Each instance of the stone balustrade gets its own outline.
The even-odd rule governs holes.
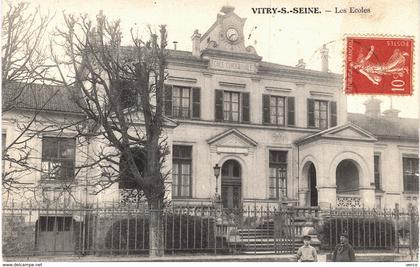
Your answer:
[[[337,195],[337,208],[362,208],[362,204],[361,197],[358,195],[349,195],[339,194],[341,195]]]

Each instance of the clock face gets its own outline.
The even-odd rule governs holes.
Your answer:
[[[234,42],[238,40],[239,36],[239,34],[237,30],[233,28],[229,28],[226,32],[226,36],[229,41]]]

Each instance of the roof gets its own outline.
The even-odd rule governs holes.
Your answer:
[[[259,64],[259,71],[288,72],[294,72],[298,73],[302,75],[306,75],[322,77],[336,79],[341,79],[342,75],[337,73],[327,72],[316,70],[302,68],[291,66],[274,63],[263,61],[262,60]]]
[[[3,110],[11,108],[12,109],[28,109],[59,112],[76,113],[83,113],[72,98],[76,95],[80,96],[80,92],[75,88],[67,88],[63,86],[40,84],[29,84],[14,82],[2,82],[2,104]]]
[[[258,72],[276,72],[291,73],[295,73],[301,75],[305,75],[313,77],[321,77],[329,79],[336,79],[341,82],[342,75],[334,73],[302,68],[274,63],[264,61],[260,61],[258,65]],[[204,63],[206,61],[199,57],[192,56],[192,52],[186,51],[168,49],[168,56],[170,59],[179,60],[193,61],[200,62]],[[227,52],[233,55],[240,57],[237,53],[233,53]],[[226,52],[224,51],[217,51],[221,54]]]
[[[404,118],[393,118],[382,116],[378,117],[374,117],[368,116],[364,114],[354,113],[348,113],[348,121],[349,121],[368,131],[378,138],[385,138],[407,140],[418,140],[419,136],[419,123],[418,119]]]

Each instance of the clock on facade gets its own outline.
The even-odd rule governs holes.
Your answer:
[[[238,31],[234,28],[229,28],[226,32],[226,37],[229,41],[234,42],[238,40],[239,36],[239,35]]]

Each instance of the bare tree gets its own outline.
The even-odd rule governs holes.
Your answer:
[[[25,86],[36,81],[43,82],[48,75],[50,67],[47,63],[48,55],[45,53],[46,49],[44,38],[49,24],[52,18],[49,14],[44,15],[40,13],[39,7],[31,10],[29,3],[22,2],[14,4],[7,2],[6,11],[3,16],[2,27],[2,83],[18,82],[21,86],[15,90],[12,100],[10,105],[2,105],[2,111],[4,112],[13,108],[14,103],[20,96]]]
[[[33,96],[27,95],[33,85],[39,87],[46,81],[51,66],[47,64],[48,58],[44,43],[47,27],[53,17],[48,14],[43,15],[38,8],[32,10],[28,3],[22,2],[18,3],[6,3],[2,24],[2,85],[3,89],[2,100],[2,110],[3,120],[13,120],[15,131],[13,138],[9,138],[9,142],[5,145],[3,140],[2,160],[4,165],[8,164],[13,167],[6,169],[3,165],[2,180],[3,189],[9,190],[19,187],[19,179],[30,171],[39,170],[31,165],[29,158],[35,149],[27,144],[40,132],[48,130],[50,126],[37,128],[37,117],[51,100],[57,92],[50,94],[48,98],[36,103],[36,99],[32,99],[32,111],[21,112],[22,107],[30,108],[26,99]]]
[[[57,30],[57,45],[65,49],[64,56],[55,56],[54,59],[61,75],[63,84],[68,88],[79,87],[83,97],[74,96],[74,100],[90,121],[80,134],[92,144],[97,144],[92,149],[92,156],[87,164],[78,168],[91,168],[90,183],[101,191],[116,183],[128,182],[134,185],[132,192],[145,198],[150,209],[149,235],[149,247],[151,256],[163,255],[163,228],[162,209],[165,204],[165,183],[168,173],[165,169],[165,159],[169,151],[164,132],[163,97],[167,53],[165,49],[167,44],[167,34],[165,26],[160,26],[158,35],[150,29],[150,40],[143,41],[132,34],[132,46],[126,47],[121,46],[122,35],[119,21],[110,22],[101,12],[93,23],[85,14],[78,17],[71,15],[64,15],[66,29]],[[100,168],[101,172],[94,172],[94,168]]]

